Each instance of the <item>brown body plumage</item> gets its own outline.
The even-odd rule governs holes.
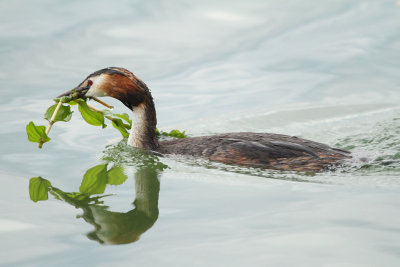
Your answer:
[[[213,161],[246,166],[281,170],[310,171],[318,172],[340,164],[343,160],[351,157],[349,152],[323,144],[292,136],[266,133],[229,133],[210,136],[194,137],[169,141],[158,141],[156,137],[156,113],[152,96],[146,85],[139,79],[126,69],[113,67],[100,70],[88,76],[75,90],[81,92],[81,97],[90,97],[111,96],[119,100],[134,112],[133,124],[128,141],[130,145],[158,152],[164,154],[180,154],[206,158]]]
[[[278,134],[262,133],[241,132],[189,138],[181,140],[165,141],[161,142],[158,149],[161,153],[170,154],[180,154],[206,158],[213,161],[246,166],[282,170],[307,171],[312,171],[316,172],[327,169],[338,164],[344,159],[349,157],[349,152],[331,147],[326,145],[297,137]]]

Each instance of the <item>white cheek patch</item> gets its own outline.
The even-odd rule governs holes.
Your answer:
[[[99,75],[101,76],[98,76],[90,78],[90,79],[93,83],[89,90],[88,91],[85,95],[85,96],[90,97],[100,97],[107,96],[107,94],[103,91],[101,89],[102,85],[105,80],[105,76],[103,75]]]

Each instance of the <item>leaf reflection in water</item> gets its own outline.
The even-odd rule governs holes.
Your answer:
[[[125,244],[137,241],[143,233],[152,227],[158,218],[159,211],[158,206],[159,192],[160,188],[159,175],[167,166],[160,162],[156,156],[147,154],[136,150],[130,152],[132,157],[136,155],[136,160],[135,164],[137,168],[134,176],[136,197],[133,203],[134,208],[127,212],[109,211],[109,207],[104,205],[103,198],[111,195],[103,194],[107,185],[118,185],[122,184],[126,181],[127,177],[120,159],[116,156],[116,150],[122,147],[119,143],[117,146],[107,148],[106,154],[112,151],[113,155],[113,161],[109,156],[102,159],[110,162],[95,166],[87,170],[83,178],[78,192],[66,192],[53,186],[51,182],[41,177],[33,177],[30,181],[29,191],[31,200],[35,202],[48,199],[48,193],[54,196],[54,198],[70,204],[75,207],[83,210],[83,214],[78,216],[96,228],[93,231],[87,234],[88,239],[97,241],[102,244]],[[129,148],[124,148],[122,155],[125,156]],[[107,170],[109,163],[114,162],[114,166]]]

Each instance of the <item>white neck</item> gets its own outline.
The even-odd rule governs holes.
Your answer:
[[[146,133],[146,118],[145,109],[144,105],[140,105],[133,108],[132,126],[131,129],[130,134],[128,140],[128,145],[135,147],[142,148],[144,148],[144,140]]]

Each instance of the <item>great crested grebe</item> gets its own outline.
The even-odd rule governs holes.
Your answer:
[[[345,159],[351,157],[350,152],[331,147],[327,145],[296,137],[278,134],[245,132],[220,134],[209,136],[193,137],[168,141],[159,141],[156,136],[156,112],[152,96],[146,84],[126,69],[117,67],[109,67],[92,73],[80,84],[74,90],[79,93],[80,97],[99,97],[108,96],[118,99],[133,112],[132,126],[128,140],[129,145],[140,148],[158,152],[162,154],[176,154],[207,158],[212,161],[245,166],[281,170],[308,171],[317,172],[339,164]],[[69,95],[71,91],[62,95]]]

